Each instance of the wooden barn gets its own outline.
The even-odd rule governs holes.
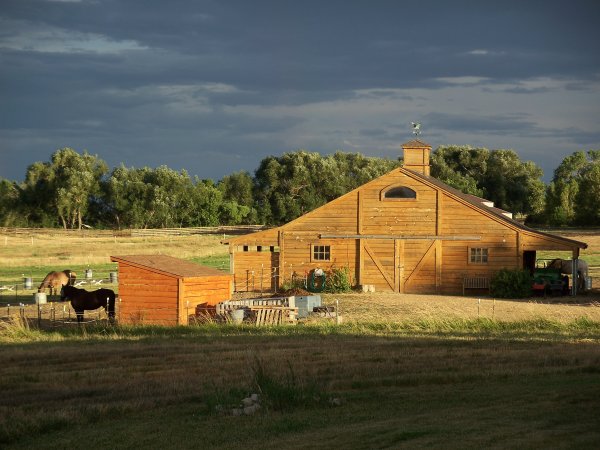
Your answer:
[[[167,325],[187,325],[189,315],[194,314],[196,305],[206,303],[213,305],[232,296],[232,275],[218,270],[169,256],[159,255],[131,255],[129,256],[111,256],[111,260],[119,264],[119,288],[120,306],[119,319],[121,323],[137,323]]]
[[[534,268],[537,251],[544,250],[571,251],[573,258],[578,258],[580,249],[588,247],[585,243],[534,230],[512,219],[512,214],[493,207],[491,202],[459,191],[430,176],[430,145],[418,139],[402,144],[404,152],[404,165],[280,227],[241,236],[228,240],[235,291],[242,291],[275,288],[295,274],[302,276],[317,268],[326,269],[348,267],[354,284],[371,287],[378,291],[390,291],[402,293],[461,293],[465,280],[484,280],[483,288],[495,272],[502,268]]]

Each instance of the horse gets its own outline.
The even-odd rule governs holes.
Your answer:
[[[586,261],[577,258],[576,276],[577,282],[577,287],[579,291],[585,291],[585,280],[588,276],[588,265]],[[558,259],[554,259],[548,263],[548,268],[558,269],[561,273],[568,274],[573,274],[573,260]]]
[[[76,277],[76,273],[71,270],[67,269],[59,272],[55,271],[48,273],[38,288],[38,293],[43,292],[47,287],[49,290],[49,294],[52,295],[65,285],[73,285],[75,281]]]
[[[104,307],[108,314],[109,320],[113,323],[115,315],[115,294],[112,290],[103,288],[93,291],[88,291],[84,289],[80,289],[69,285],[64,285],[61,290],[61,300],[70,300],[71,306],[76,312],[78,324],[83,321],[83,315],[85,310],[94,310],[100,307]]]

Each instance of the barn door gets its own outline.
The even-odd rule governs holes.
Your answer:
[[[363,262],[361,269],[361,284],[366,285],[371,284],[382,290],[391,290],[395,292],[403,292],[403,268],[402,264],[403,256],[404,241],[398,239],[393,241],[388,239],[361,240],[361,254]]]
[[[432,242],[425,240],[415,240],[407,244],[405,261],[406,269],[404,283],[407,292],[417,293],[440,292],[442,281],[441,267],[442,248],[440,239]]]

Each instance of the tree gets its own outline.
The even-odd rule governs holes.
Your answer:
[[[51,174],[51,183],[53,187],[55,208],[64,228],[77,226],[81,230],[84,217],[88,210],[91,198],[100,194],[100,180],[108,171],[107,164],[95,155],[90,155],[85,150],[83,155],[78,154],[75,150],[68,148],[63,148],[52,155],[50,167]]]
[[[547,189],[546,196],[546,202],[545,217],[547,222],[553,225],[561,226],[575,224],[576,210],[577,209],[581,177],[590,163],[585,152],[579,151],[565,157],[557,169],[555,169],[553,178]],[[596,152],[591,151],[590,158],[596,157]]]
[[[389,171],[398,166],[399,162],[377,158],[368,158],[362,155],[339,152],[323,158],[319,153],[300,150],[295,152],[286,153],[279,157],[270,156],[262,160],[255,174],[255,203],[261,222],[269,224],[279,224],[288,222],[312,210]]]
[[[251,175],[245,171],[240,171],[227,176],[220,180],[217,187],[222,194],[223,204],[221,215],[224,224],[253,224],[258,222],[258,215],[254,203],[254,181]]]
[[[464,193],[481,197],[485,194],[481,186],[482,180],[482,176],[487,170],[487,162],[490,152],[484,148],[472,148],[468,146],[441,146],[436,149],[431,158],[431,175],[443,182],[459,190]]]
[[[442,146],[435,151],[432,157],[432,176],[466,193],[486,198],[494,202],[496,207],[522,215],[533,216],[542,212],[544,205],[545,186],[541,178],[544,172],[532,162],[522,162],[513,150],[490,150],[483,148],[473,148],[466,146]]]
[[[20,207],[20,190],[18,185],[14,182],[0,177],[0,226],[5,227],[12,226],[27,225],[23,222],[19,213]]]
[[[575,214],[575,222],[580,225],[598,225],[600,222],[600,204],[598,200],[600,197],[600,150],[587,152],[589,158],[587,166],[581,172],[579,183],[579,188],[575,198],[575,203],[576,207]]]

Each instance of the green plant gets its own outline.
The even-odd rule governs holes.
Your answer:
[[[327,283],[325,287],[325,292],[330,293],[336,293],[351,292],[351,280],[350,273],[348,267],[343,267],[339,269],[333,268],[326,273],[327,279]]]
[[[297,378],[291,365],[288,360],[288,370],[284,377],[278,378],[266,372],[262,362],[257,358],[252,368],[253,374],[253,387],[261,396],[263,404],[268,408],[277,411],[284,411],[299,407],[308,407],[327,402],[326,396],[317,386],[314,382],[303,382]]]
[[[490,291],[493,296],[500,298],[522,298],[531,296],[532,279],[529,271],[525,270],[504,268],[497,272],[492,278],[490,285]]]

